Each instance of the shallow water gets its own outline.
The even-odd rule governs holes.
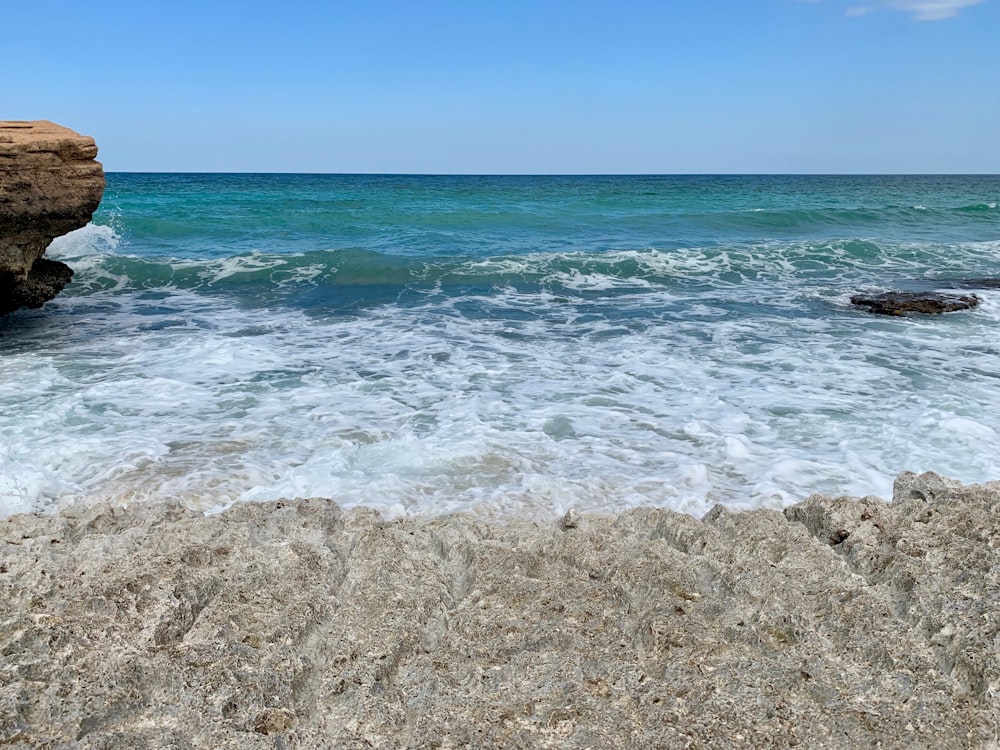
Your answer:
[[[960,279],[1000,277],[1000,177],[473,177],[113,174],[94,224],[55,242],[49,253],[77,270],[73,285],[42,311],[22,311],[0,321],[0,509],[6,514],[101,498],[142,501],[176,498],[206,510],[242,500],[318,495],[395,514],[432,514],[461,509],[546,516],[573,508],[610,511],[648,503],[700,515],[714,505],[780,507],[815,492],[887,495],[896,472],[933,470],[971,482],[998,478],[997,432],[1000,428],[1000,289],[979,289],[984,304],[976,310],[926,318],[882,318],[853,309],[847,299],[858,290],[946,288]]]

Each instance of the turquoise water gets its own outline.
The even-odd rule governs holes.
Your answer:
[[[568,509],[611,510],[652,503],[700,515],[718,501],[736,507],[781,506],[815,492],[888,493],[899,470],[934,470],[970,481],[998,478],[1000,292],[979,279],[1000,278],[1000,177],[639,176],[621,177],[510,177],[112,174],[94,224],[56,242],[50,252],[77,270],[73,285],[42,311],[21,311],[0,323],[0,504],[7,513],[104,498],[145,501],[179,498],[193,507],[219,507],[235,501],[319,495],[396,514],[451,511],[547,515]],[[882,319],[850,307],[851,293],[889,289],[945,289],[959,284],[976,290],[984,304],[974,311],[929,318]]]

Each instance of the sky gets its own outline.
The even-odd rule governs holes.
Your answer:
[[[1000,173],[1000,0],[557,0],[261,1],[109,0],[24,2],[0,0],[5,29],[0,45],[8,62],[0,92],[0,119],[49,119],[94,137],[108,171],[545,174],[708,173]]]

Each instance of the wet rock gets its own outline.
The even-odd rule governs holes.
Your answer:
[[[58,294],[72,278],[74,271],[64,263],[40,257],[34,263],[30,271],[24,277],[17,277],[13,274],[0,272],[0,315],[12,312],[23,307],[38,308]]]
[[[237,506],[209,517],[172,505],[74,507],[52,516],[14,516],[0,524],[0,740],[16,747],[211,747],[216,748],[335,747],[991,747],[1000,710],[1000,653],[1000,483],[967,486],[930,474],[904,474],[896,482],[893,499],[814,496],[784,511],[732,512],[719,506],[701,520],[662,509],[640,508],[612,517],[570,513],[561,520],[488,522],[467,515],[387,521],[363,507],[346,511],[322,498]]]
[[[66,265],[53,261],[41,261],[44,252],[54,238],[86,225],[101,201],[105,183],[102,165],[96,161],[97,149],[93,139],[47,121],[0,121],[0,315],[24,306],[37,307],[57,294],[73,274]]]
[[[973,308],[980,304],[980,298],[974,294],[968,295],[958,295],[934,292],[887,292],[873,295],[856,295],[851,297],[850,301],[854,305],[868,308],[873,313],[886,315],[899,316],[909,313],[937,314]]]

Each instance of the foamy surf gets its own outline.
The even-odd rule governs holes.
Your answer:
[[[991,345],[1000,314],[996,289],[983,287],[981,307],[968,313],[921,319],[886,319],[862,313],[848,304],[851,292],[909,284],[924,288],[1000,273],[999,240],[983,237],[982,215],[966,241],[869,235],[742,239],[720,235],[709,244],[451,255],[420,252],[401,238],[398,254],[332,244],[338,228],[314,232],[312,250],[278,252],[273,238],[262,245],[193,254],[187,234],[150,243],[129,228],[129,198],[118,188],[122,213],[115,230],[99,223],[61,239],[52,251],[77,269],[73,285],[44,311],[22,313],[0,324],[0,512],[9,514],[105,499],[127,502],[181,501],[204,510],[289,496],[321,496],[395,515],[473,511],[489,515],[552,516],[568,509],[613,512],[640,505],[667,507],[700,516],[718,502],[736,508],[781,507],[816,492],[887,495],[899,470],[930,470],[976,482],[1000,476],[994,449],[1000,411],[1000,348]],[[460,222],[454,229],[471,243],[478,229]]]
[[[119,235],[111,226],[101,225],[91,223],[79,229],[60,237],[55,238],[46,250],[47,257],[62,260],[80,259],[87,256],[99,255],[114,252],[118,249],[121,239]]]

